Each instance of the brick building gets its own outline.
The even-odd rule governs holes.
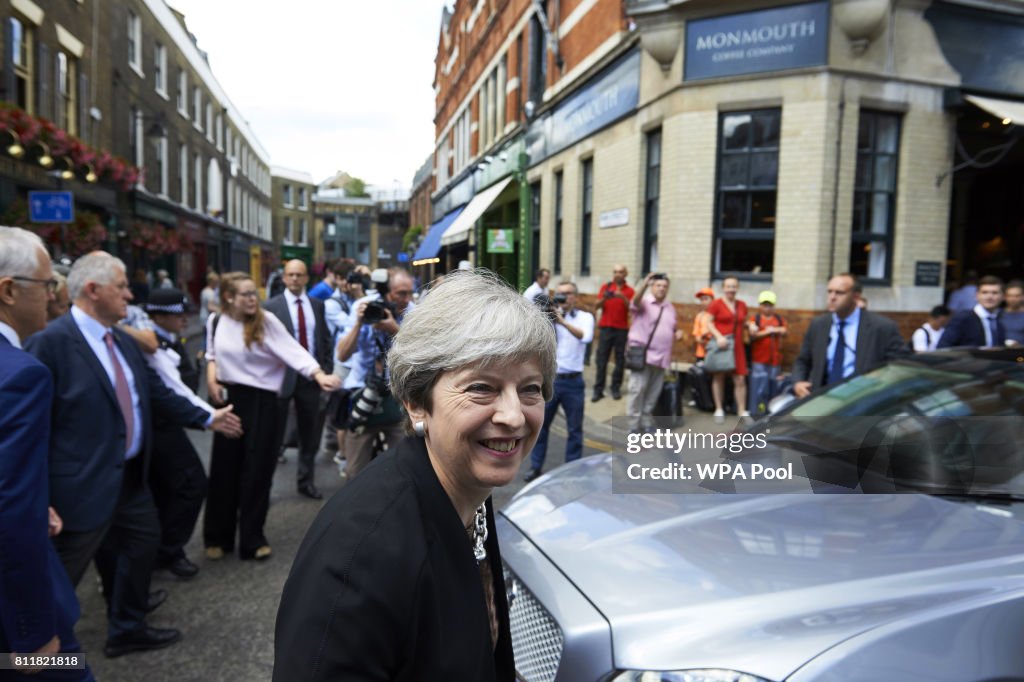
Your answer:
[[[279,257],[281,262],[296,259],[304,261],[309,268],[323,260],[323,246],[316,225],[313,198],[317,189],[312,174],[275,166],[271,168],[272,180],[272,199],[273,243],[279,245]]]
[[[475,262],[521,273],[542,265],[593,293],[621,260],[634,275],[658,269],[673,277],[673,298],[688,305],[690,292],[734,274],[742,280],[741,296],[752,302],[759,290],[773,288],[799,332],[807,317],[824,307],[824,282],[832,272],[853,271],[864,279],[872,310],[891,313],[908,328],[944,296],[944,288],[969,268],[1009,277],[1024,274],[1024,199],[1018,190],[1024,180],[1024,86],[1018,76],[1024,63],[1024,6],[1003,0],[826,0],[798,3],[763,0],[657,0],[532,2],[459,0],[443,18],[437,58],[437,144],[433,201],[435,229],[457,214],[439,240],[441,247],[473,254]],[[485,230],[499,225],[517,228],[516,255],[487,254]],[[471,211],[479,198],[491,200],[482,212]]]
[[[76,252],[100,246],[122,256],[131,268],[164,268],[195,297],[202,288],[205,270],[252,270],[262,280],[264,263],[271,260],[270,174],[268,156],[218,83],[182,16],[160,0],[127,0],[113,4],[91,0],[37,4],[31,0],[9,0],[0,9],[4,24],[3,47],[5,121],[16,108],[28,115],[15,134],[29,142],[20,153],[8,125],[0,124],[6,153],[0,160],[0,210],[17,213],[30,190],[71,190],[79,222],[46,232],[56,252]]]

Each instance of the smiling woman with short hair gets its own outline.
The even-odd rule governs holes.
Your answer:
[[[511,483],[540,433],[555,371],[555,334],[545,314],[491,273],[477,270],[453,273],[428,293],[403,322],[388,356],[391,390],[409,414],[414,434],[376,460],[329,501],[307,533],[284,590],[276,627],[274,680],[460,680],[511,682],[515,677],[504,583],[490,497],[493,488]]]

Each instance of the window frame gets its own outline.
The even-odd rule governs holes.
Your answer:
[[[580,276],[589,276],[591,272],[593,229],[594,160],[592,156],[580,161],[581,182],[580,186],[581,190],[580,254]]]
[[[852,194],[851,217],[850,253],[847,271],[854,273],[864,283],[880,285],[890,285],[892,277],[894,236],[899,187],[900,153],[903,129],[903,115],[896,112],[867,108],[862,108],[859,113],[855,170]],[[865,206],[877,195],[888,196],[888,212],[885,223],[885,233],[880,235],[863,229],[869,226],[866,211],[861,211],[862,227],[859,231],[856,226],[858,198],[865,196]],[[884,273],[881,277],[869,275],[871,267],[869,255],[866,272],[860,273],[853,262],[856,247],[862,244],[872,245],[881,242],[885,247]],[[878,120],[891,119],[895,126],[894,152],[887,152],[878,150]],[[877,160],[886,157],[891,159],[891,171],[892,189],[879,189],[875,187]],[[870,149],[862,149],[860,145],[861,127],[865,120],[873,120]],[[869,157],[870,187],[858,187],[862,175],[861,163],[864,157]]]
[[[27,113],[36,114],[36,95],[35,88],[37,64],[36,65],[34,25],[17,15],[11,15],[7,19],[13,43],[18,47],[6,46],[10,54],[16,93],[7,99],[17,106],[22,107]],[[20,101],[22,93],[25,101]],[[20,37],[15,36],[16,31]],[[48,68],[45,64],[42,68]]]
[[[166,99],[170,99],[167,87],[167,48],[161,43],[157,41],[154,45],[154,85],[156,93]]]
[[[554,173],[555,185],[555,200],[553,208],[554,212],[554,246],[553,271],[561,276],[562,272],[562,251],[564,232],[564,174],[563,170],[559,170]]]
[[[127,9],[127,25],[126,27],[128,47],[128,53],[127,58],[128,64],[140,77],[144,78],[142,47],[142,32],[141,17],[131,9]]]
[[[775,216],[771,216],[773,221],[777,220],[778,205],[779,161],[782,143],[782,106],[743,110],[719,111],[716,142],[715,200],[713,234],[714,240],[711,269],[713,278],[718,279],[733,277],[743,280],[770,281],[774,271],[774,250],[777,227],[776,221],[771,228],[751,228],[754,209],[754,195],[771,192],[775,203]],[[725,123],[728,118],[746,115],[751,119],[750,134],[753,134],[755,118],[770,116],[776,117],[777,143],[773,146],[755,147],[752,139],[742,150],[725,150]],[[757,272],[725,269],[721,265],[726,244],[730,241],[766,241],[771,243],[770,269],[763,269]],[[746,183],[741,191],[732,187],[722,189],[724,162],[728,157],[747,156]],[[751,185],[750,179],[753,172],[751,160],[754,155],[775,154],[775,185]],[[726,196],[736,194],[745,194],[746,227],[722,228]]]
[[[179,68],[176,101],[176,106],[179,114],[187,120],[189,118],[188,103],[188,74],[187,70],[183,68]]]
[[[642,236],[642,273],[653,272],[659,266],[657,249],[660,212],[660,195],[662,160],[664,149],[663,129],[659,127],[646,133],[645,138],[645,167],[643,231]],[[651,164],[653,143],[657,141],[657,164]],[[652,184],[656,187],[652,196]],[[652,183],[652,174],[656,177]]]
[[[179,174],[179,202],[186,207],[190,207],[189,198],[189,164],[190,156],[188,152],[188,146],[185,142],[179,143],[179,166],[178,170]]]
[[[290,216],[283,216],[282,221],[282,243],[288,245],[292,245],[296,242],[293,241],[292,224],[292,220]]]

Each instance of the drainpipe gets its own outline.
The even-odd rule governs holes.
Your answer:
[[[845,93],[847,78],[844,74],[841,81],[841,88],[838,114],[835,156],[836,160],[833,182],[834,182],[832,207],[831,226],[828,272],[829,277],[833,274],[837,247],[837,233],[838,205],[840,190],[839,186],[842,156],[843,124],[844,126],[846,100]]]

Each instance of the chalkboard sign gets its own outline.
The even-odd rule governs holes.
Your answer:
[[[941,286],[942,263],[935,261],[915,261],[915,275],[914,286],[927,286],[936,287]]]

